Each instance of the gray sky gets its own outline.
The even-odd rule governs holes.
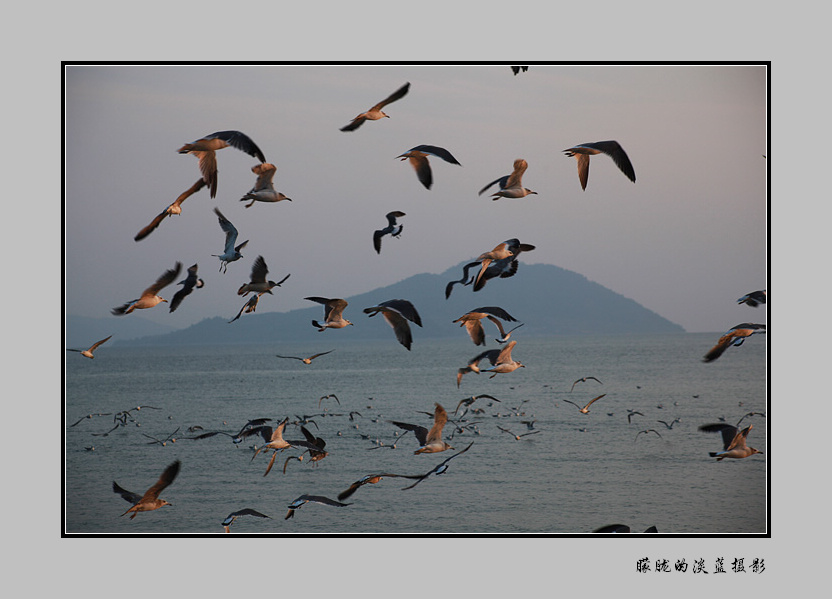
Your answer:
[[[236,295],[258,254],[266,259],[273,280],[292,274],[281,290],[259,302],[258,313],[312,306],[304,296],[347,297],[424,272],[439,273],[512,237],[537,246],[520,261],[552,264],[578,272],[692,331],[723,331],[743,321],[765,322],[765,312],[735,304],[742,294],[767,287],[766,145],[767,141],[766,70],[761,66],[534,66],[514,77],[508,66],[404,66],[70,66],[66,72],[66,313],[111,319],[110,309],[136,297],[178,259],[185,268],[196,262],[205,283],[171,315],[166,305],[139,312],[143,317],[179,328],[209,317],[233,317],[244,301]],[[132,237],[200,176],[196,158],[175,152],[182,144],[227,128],[248,134],[277,168],[275,187],[294,201],[245,207],[238,199],[253,186],[255,159],[231,147],[218,151],[219,181],[216,199],[204,189],[184,202],[182,215],[169,218],[145,240],[136,243]],[[606,155],[592,157],[587,191],[581,191],[575,161],[561,152],[576,143],[619,140],[634,165],[638,181],[631,183]],[[409,165],[395,157],[420,143],[445,147],[462,163],[462,168],[431,157],[435,185],[426,191]],[[510,172],[516,157],[529,161],[523,184],[539,193],[523,199],[494,201],[476,193],[487,183]],[[224,238],[212,209],[217,206],[249,241],[241,259],[218,273]],[[366,123],[353,133],[338,129],[409,80],[410,94],[384,109],[392,118]],[[372,235],[392,209],[404,211],[402,238],[385,238],[381,256],[372,249]],[[172,285],[160,293],[169,300],[179,287]]]

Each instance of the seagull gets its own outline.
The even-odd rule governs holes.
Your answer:
[[[526,66],[511,66],[512,73],[516,76],[522,69],[522,72],[527,72],[529,67],[530,66],[524,65]]]
[[[583,382],[587,382],[587,380],[594,380],[598,382],[600,384],[602,384],[600,380],[593,376],[586,376],[579,379],[574,382],[571,389],[570,388],[570,393],[571,393],[577,383]]]
[[[113,336],[111,335],[95,343],[87,349],[82,350],[80,349],[73,349],[69,348],[65,351],[79,352],[83,356],[91,359],[95,359],[93,353],[97,348],[110,339]]]
[[[457,375],[457,383],[459,388],[462,376],[470,372],[493,372],[491,379],[497,374],[511,372],[521,367],[526,367],[521,363],[513,360],[511,356],[511,352],[517,341],[511,341],[506,346],[501,349],[488,350],[479,354],[470,360],[468,366],[459,369]],[[492,368],[485,369],[479,369],[478,363],[486,358],[492,364]]]
[[[223,520],[221,524],[224,528],[226,533],[230,533],[230,527],[238,517],[245,516],[253,516],[263,518],[270,518],[270,517],[255,510],[250,508],[245,508],[231,513]]]
[[[235,247],[235,245],[238,235],[238,231],[231,222],[226,219],[216,206],[214,211],[218,217],[220,227],[226,234],[224,253],[220,255],[211,255],[219,258],[220,262],[220,271],[227,270],[228,263],[238,260],[244,256],[239,251],[247,245],[248,239]]]
[[[202,288],[204,285],[204,281],[200,278],[197,275],[198,264],[193,264],[188,270],[187,278],[176,284],[183,285],[182,289],[176,292],[170,303],[169,313],[175,311],[186,296],[187,296],[192,292],[194,288]]]
[[[362,311],[372,317],[381,312],[385,320],[394,330],[397,340],[410,352],[412,341],[412,336],[408,322],[409,320],[421,327],[422,325],[420,317],[412,303],[407,300],[401,299],[394,299],[379,303]]]
[[[593,404],[596,401],[604,397],[607,394],[603,394],[596,397],[589,401],[586,405],[582,407],[575,403],[565,398],[564,401],[578,407],[579,411],[584,414],[589,414],[589,406]]]
[[[419,145],[402,154],[397,157],[403,160],[407,159],[415,170],[418,178],[425,188],[430,189],[432,185],[432,173],[427,156],[432,155],[440,158],[452,164],[461,165],[451,153],[445,149],[440,147],[429,145]]]
[[[252,296],[243,306],[238,313],[232,320],[228,321],[229,324],[239,319],[243,312],[247,313],[256,312],[256,307],[259,301],[260,294]]]
[[[364,476],[350,485],[347,489],[338,494],[338,500],[343,501],[351,496],[362,486],[366,484],[376,484],[384,478],[392,478],[397,477],[401,478],[418,479],[422,478],[425,475],[403,475],[388,473],[381,473],[379,474],[373,474]]]
[[[383,118],[391,118],[386,114],[382,110],[385,106],[400,99],[406,95],[409,91],[410,83],[407,82],[385,99],[371,107],[367,112],[362,113],[357,116],[348,124],[340,129],[340,131],[349,132],[356,130],[359,127],[367,120],[379,120]]]
[[[211,431],[203,433],[194,437],[183,437],[180,439],[195,440],[199,440],[212,437],[221,434],[230,437],[235,445],[241,443],[243,439],[251,434],[261,434],[259,427],[272,420],[271,418],[260,418],[250,420],[241,428],[239,432],[235,434],[222,431]],[[269,435],[272,433],[270,429]]]
[[[318,328],[320,333],[328,328],[340,329],[353,324],[351,321],[343,318],[343,312],[349,302],[339,298],[330,299],[326,298],[313,296],[304,298],[305,299],[325,305],[325,312],[324,323],[322,324],[315,320],[312,320],[312,325]]]
[[[465,398],[459,402],[454,412],[455,415],[463,404],[467,407],[473,404],[477,399],[486,398],[490,399],[494,401],[500,402],[502,401],[495,397],[485,394],[479,394],[481,395],[476,395],[469,398]]]
[[[716,457],[718,462],[726,458],[742,459],[758,453],[762,454],[763,452],[746,445],[747,436],[753,427],[753,424],[740,431],[737,427],[724,423],[700,425],[699,430],[703,432],[717,432],[721,433],[723,441],[723,451],[717,452],[709,452],[710,457]]]
[[[676,418],[671,422],[669,423],[665,421],[661,420],[657,420],[657,422],[664,424],[668,430],[672,430],[673,426],[677,423],[681,422],[681,418]]]
[[[404,226],[398,224],[396,219],[407,215],[403,212],[399,211],[392,211],[386,214],[386,218],[388,222],[388,226],[374,232],[373,239],[373,244],[376,252],[380,254],[382,241],[382,236],[389,234],[393,237],[398,238],[401,234]]]
[[[474,292],[478,291],[482,289],[489,278],[495,278],[497,275],[503,278],[513,276],[516,271],[516,258],[524,251],[531,251],[535,249],[534,245],[520,243],[519,239],[513,238],[500,243],[492,251],[481,254],[476,260],[480,261],[481,269],[474,281]],[[497,271],[489,276],[486,273],[492,263],[497,264]]]
[[[310,455],[310,461],[315,464],[329,455],[325,448],[326,444],[325,440],[314,435],[303,426],[301,425],[301,430],[306,438],[306,441],[312,446],[307,448]],[[291,442],[289,443],[297,444],[297,442]]]
[[[733,327],[720,337],[716,345],[707,352],[703,359],[703,362],[711,362],[719,358],[726,349],[732,345],[740,347],[746,338],[756,334],[762,334],[766,333],[766,325],[762,324],[748,323],[743,323]]]
[[[460,322],[460,327],[465,326],[471,339],[475,345],[486,345],[485,335],[481,320],[487,318],[496,325],[500,332],[501,338],[496,340],[499,342],[505,342],[511,334],[511,330],[507,335],[504,330],[499,318],[510,322],[517,322],[515,318],[502,308],[488,306],[490,307],[481,307],[468,312],[452,322],[455,323]]]
[[[522,186],[521,178],[528,167],[527,161],[523,159],[516,159],[513,164],[514,169],[512,173],[497,179],[488,184],[480,190],[478,195],[482,195],[485,191],[494,185],[499,184],[500,190],[492,195],[492,200],[497,200],[501,198],[510,198],[515,199],[524,197],[531,194],[536,194],[538,193]]]
[[[431,453],[435,453],[454,448],[442,440],[442,431],[448,419],[446,410],[437,402],[435,408],[433,420],[433,424],[430,430],[422,426],[406,423],[394,421],[388,421],[398,427],[408,431],[413,431],[420,445],[420,446],[413,454]]]
[[[89,419],[90,419],[94,416],[108,416],[113,414],[111,413],[96,413],[92,414],[89,414],[80,418],[74,423],[69,427],[73,427],[75,426],[84,420]]]
[[[633,411],[635,410],[627,409],[628,413],[627,417],[628,421],[628,424],[631,424],[631,418],[636,415],[639,415],[644,416],[644,414],[638,411]]]
[[[260,434],[266,442],[266,444],[258,448],[252,457],[252,461],[261,451],[271,449],[275,451],[263,476],[265,477],[271,470],[279,450],[297,446],[301,446],[310,449],[318,450],[319,448],[314,444],[307,441],[286,441],[283,437],[283,433],[288,420],[287,416],[278,426],[274,428],[263,425],[245,431],[239,436],[244,437],[254,434]]]
[[[161,492],[173,482],[179,472],[181,464],[177,459],[166,468],[156,483],[152,486],[141,496],[126,490],[121,487],[114,481],[112,487],[114,492],[120,495],[133,506],[121,515],[122,516],[132,512],[130,519],[134,519],[139,512],[152,511],[157,509],[166,505],[173,505],[168,502],[158,498]]]
[[[758,290],[745,295],[737,300],[738,305],[744,303],[751,307],[758,307],[759,304],[766,304],[767,294],[766,290]]]
[[[177,152],[181,154],[191,154],[199,159],[199,167],[205,183],[210,186],[210,198],[216,197],[217,185],[217,172],[216,151],[229,146],[233,147],[259,159],[261,163],[265,163],[266,159],[262,152],[252,139],[240,131],[219,131],[182,146]]]
[[[307,365],[311,364],[311,361],[318,357],[325,355],[334,351],[335,350],[329,350],[329,351],[318,353],[308,357],[301,357],[289,356],[275,355],[279,358],[290,359],[295,359],[300,361]]]
[[[446,285],[445,294],[446,300],[451,296],[452,289],[455,284],[459,284],[468,285],[473,282],[473,278],[469,279],[469,270],[475,266],[480,266],[480,261],[474,261],[476,262],[471,262],[463,266],[463,276],[460,280],[456,281],[451,281]]]
[[[534,431],[518,435],[509,430],[498,425],[497,428],[504,432],[509,434],[519,441],[521,437],[536,434],[542,431],[538,430],[534,430]]]
[[[403,488],[402,490],[407,490],[414,487],[432,475],[440,475],[445,473],[448,469],[447,464],[454,458],[468,451],[474,443],[473,441],[463,449],[447,458],[437,465],[431,470],[418,478],[415,483]]]
[[[339,406],[340,402],[338,398],[335,394],[326,394],[328,395],[321,396],[319,399],[319,409],[323,400],[328,399],[334,399]],[[323,354],[319,354],[317,355],[321,355]],[[330,352],[325,352],[328,353]],[[314,355],[313,358],[315,357]]]
[[[200,179],[187,190],[180,195],[163,211],[158,215],[145,227],[135,235],[134,240],[137,242],[145,238],[157,228],[164,221],[165,217],[181,214],[181,204],[189,197],[204,187],[206,183],[203,179]]]
[[[285,200],[292,201],[292,199],[275,190],[273,184],[273,178],[276,171],[275,165],[265,162],[251,167],[252,172],[257,175],[257,179],[253,188],[240,199],[240,201],[251,200],[244,208],[249,208],[256,202],[276,203]]]
[[[252,267],[250,277],[250,282],[242,285],[238,290],[238,295],[244,296],[251,292],[255,292],[259,295],[266,293],[272,294],[271,288],[278,287],[289,278],[290,274],[287,274],[281,281],[277,282],[265,279],[268,272],[268,268],[261,254],[255,260]]]
[[[574,156],[577,160],[579,178],[583,191],[586,188],[588,179],[590,156],[601,153],[609,155],[618,167],[632,182],[636,182],[636,176],[632,165],[626,153],[617,141],[609,140],[611,141],[604,141],[580,144],[563,151],[566,156],[570,157]]]
[[[288,512],[284,519],[291,519],[294,515],[294,511],[298,509],[307,503],[310,502],[337,507],[344,507],[350,505],[349,503],[342,503],[323,496],[311,495],[303,494],[293,501],[288,507]]]
[[[178,277],[182,266],[180,262],[177,261],[174,268],[168,270],[156,280],[154,284],[144,290],[140,298],[133,300],[111,310],[112,315],[124,315],[132,313],[135,309],[149,309],[163,302],[169,301],[157,295],[160,290],[172,283],[174,279]]]
[[[635,437],[634,442],[638,439],[639,435],[643,433],[645,434],[649,434],[649,431],[655,433],[659,438],[663,438],[662,437],[659,432],[654,429],[645,429],[647,430],[642,430],[637,433]]]
[[[176,442],[176,438],[173,436],[179,431],[181,427],[179,427],[170,434],[163,440],[158,439],[149,435],[142,433],[142,435],[148,438],[153,440],[147,443],[149,444],[159,444],[162,446],[166,446],[167,442],[170,441],[174,443]]]

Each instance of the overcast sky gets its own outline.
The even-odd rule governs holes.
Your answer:
[[[765,312],[735,304],[742,294],[767,287],[767,73],[764,66],[591,66],[535,65],[515,77],[508,66],[68,66],[66,73],[66,313],[111,319],[110,309],[136,297],[177,260],[186,268],[196,262],[206,284],[171,314],[166,305],[139,312],[141,316],[179,328],[212,316],[233,317],[243,303],[235,290],[248,280],[253,259],[262,254],[275,281],[292,274],[282,288],[259,303],[258,313],[312,306],[304,296],[348,297],[421,273],[439,273],[514,236],[538,249],[522,256],[522,262],[553,264],[579,273],[692,331],[723,331],[743,321],[765,322]],[[247,133],[276,167],[275,187],[294,201],[245,207],[240,198],[254,185],[256,159],[232,147],[218,151],[218,194],[213,200],[205,188],[184,202],[182,214],[168,219],[144,241],[133,241],[136,233],[201,176],[195,157],[176,153],[177,148],[210,133],[231,129]],[[575,160],[561,153],[574,144],[616,139],[630,156],[638,180],[632,184],[606,155],[592,157],[587,190],[581,191]],[[486,183],[511,172],[516,157],[529,161],[523,184],[539,193],[520,200],[493,200],[477,193]],[[454,154],[462,167],[431,157],[434,187],[425,190],[410,165],[395,158],[420,143],[441,146]],[[225,237],[212,210],[216,205],[249,241],[241,259],[218,273]],[[338,129],[409,81],[409,95],[385,108],[390,117],[344,133]],[[372,248],[372,235],[392,209],[406,212],[401,239],[385,238],[380,256]],[[169,300],[179,287],[172,285],[159,293]]]

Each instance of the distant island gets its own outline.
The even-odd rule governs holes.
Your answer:
[[[344,331],[318,333],[310,321],[323,318],[323,307],[310,301],[310,307],[283,312],[245,314],[230,325],[226,317],[208,318],[184,329],[167,332],[154,329],[151,334],[131,339],[114,340],[114,344],[127,346],[233,344],[260,344],[281,341],[309,341],[325,335],[361,340],[386,338],[393,333],[381,317],[368,318],[361,310],[390,299],[407,299],[417,308],[424,326],[420,329],[413,324],[414,335],[423,338],[448,338],[462,334],[454,320],[470,310],[485,306],[500,306],[524,324],[523,336],[685,333],[683,328],[635,302],[579,274],[553,265],[520,263],[517,274],[511,278],[491,280],[481,291],[474,293],[471,286],[455,285],[449,299],[444,299],[447,282],[461,278],[463,262],[440,274],[418,274],[391,285],[346,298],[349,304],[343,315],[356,324]],[[67,316],[68,339],[75,317]],[[88,331],[84,338],[97,337]]]

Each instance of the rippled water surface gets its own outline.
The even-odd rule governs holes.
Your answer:
[[[724,419],[734,425],[746,412],[766,412],[766,338],[755,336],[709,365],[699,360],[719,334],[677,334],[656,336],[519,338],[513,353],[527,367],[489,380],[486,374],[466,374],[458,390],[455,371],[481,350],[467,340],[416,340],[410,353],[391,339],[352,346],[329,331],[313,344],[172,348],[101,347],[92,361],[73,353],[66,355],[65,532],[104,534],[224,533],[220,522],[231,512],[248,506],[272,518],[240,518],[230,530],[238,534],[358,534],[373,533],[478,534],[584,534],[606,524],[625,523],[638,532],[654,524],[662,534],[767,533],[767,454],[716,463],[707,453],[721,449],[721,437],[697,431],[699,425]],[[285,459],[302,452],[289,449],[278,455],[272,472],[263,476],[272,453],[251,458],[263,439],[250,438],[235,446],[227,435],[188,441],[189,426],[235,433],[247,420],[262,417],[295,421],[312,416],[308,429],[325,440],[329,456],[317,463]],[[387,478],[359,489],[342,508],[307,503],[286,521],[287,505],[302,493],[335,497],[360,477],[372,473],[423,474],[472,442],[470,450],[449,462],[449,470],[406,491],[407,479]],[[112,491],[112,482],[142,494],[176,458],[183,464],[178,478],[161,495],[174,505],[130,518],[120,516],[130,505]],[[413,455],[418,443],[410,432],[390,449],[400,431],[388,419],[430,426],[435,401],[445,406],[451,418],[443,434],[456,449],[436,454]],[[113,425],[113,415],[75,421],[89,413],[117,413],[139,405],[159,407],[131,412],[136,420],[103,436]],[[754,425],[748,444],[766,452],[767,418],[757,415],[742,421]],[[309,364],[275,358],[275,354],[302,356],[336,348]],[[502,401],[481,399],[453,414],[460,400],[487,393]],[[583,404],[604,392],[586,416],[564,399]],[[303,439],[299,426],[289,424],[284,437]],[[573,381],[589,374],[603,381],[580,383],[570,392]],[[163,439],[176,430],[175,443],[155,444],[148,436]],[[540,431],[517,440],[497,427],[519,434]],[[336,394],[341,405],[330,399],[318,403],[323,395]],[[628,409],[643,412],[628,423]],[[682,419],[670,429],[660,422]]]

